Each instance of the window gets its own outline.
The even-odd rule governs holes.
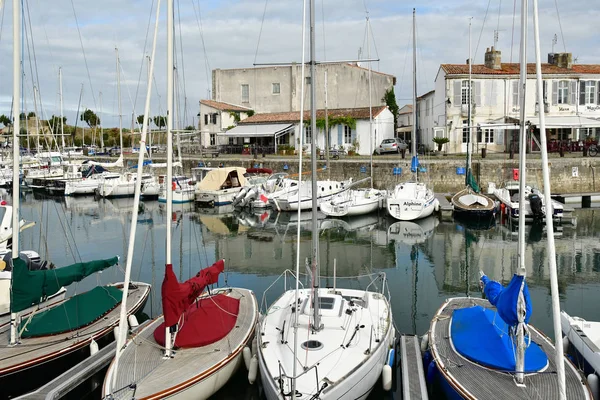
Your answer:
[[[242,84],[241,87],[241,99],[242,103],[249,103],[249,85],[247,84]]]
[[[204,114],[204,124],[207,125],[209,124],[209,114]]]
[[[560,104],[568,104],[569,102],[569,81],[565,80],[562,80],[558,82],[558,92],[557,103]]]
[[[210,134],[210,146],[215,146],[216,144],[216,134]]]
[[[484,136],[484,143],[494,143],[494,130],[492,129],[484,129]]]
[[[312,142],[312,130],[311,126],[306,126],[305,129],[305,144],[311,144]]]
[[[512,83],[512,103],[513,107],[517,108],[520,106],[519,103],[519,81],[517,80],[513,80]]]
[[[463,120],[462,137],[462,141],[463,143],[467,143],[468,141],[469,135],[468,120]]]
[[[272,83],[272,94],[280,94],[280,83]]]
[[[469,104],[469,98],[472,98],[472,91],[473,90],[469,91],[469,82],[468,80],[464,80],[462,81],[461,94],[461,104],[465,105]],[[471,89],[472,87],[472,81],[471,83]]]
[[[596,82],[594,81],[586,81],[585,84],[585,103],[583,104],[595,104],[596,100]]]
[[[217,115],[218,115],[217,113],[213,113],[212,115],[211,113],[211,123],[213,124],[217,124]]]
[[[350,126],[344,125],[343,129],[344,133],[344,144],[351,144],[352,142],[352,135]]]

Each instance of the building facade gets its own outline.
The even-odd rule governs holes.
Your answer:
[[[467,149],[467,142],[471,134],[474,152],[484,147],[491,152],[518,151],[518,121],[520,112],[519,95],[519,63],[501,63],[501,52],[492,48],[486,51],[484,64],[472,65],[471,86],[469,90],[469,64],[441,64],[437,75],[433,92],[421,97],[418,103],[419,126],[423,136],[423,142],[430,144],[435,136],[447,137],[451,141],[445,146],[449,153],[464,153]],[[561,142],[582,142],[588,139],[599,139],[600,133],[600,65],[573,64],[571,53],[549,54],[548,63],[542,64],[544,103],[541,108],[546,116],[546,124],[549,144]],[[526,103],[526,116],[529,127],[528,147],[530,151],[539,151],[539,108],[536,92],[535,64],[528,64]],[[470,98],[472,120],[468,120]]]
[[[324,124],[325,118],[325,110],[317,110],[317,130],[316,135],[312,135],[311,128],[307,123],[310,113],[306,111],[304,117],[304,126],[300,128],[300,112],[260,113],[243,120],[236,127],[220,135],[226,138],[241,138],[246,145],[257,145],[268,148],[265,152],[273,152],[283,145],[296,149],[300,149],[300,135],[302,135],[303,147],[308,150],[313,140],[316,140],[316,146],[320,149],[326,149],[326,140]],[[362,155],[370,155],[382,140],[394,137],[394,120],[393,115],[387,106],[378,106],[371,109],[373,124],[370,123],[370,111],[369,107],[342,109],[329,109],[327,113],[329,125],[328,146],[355,152]]]
[[[237,144],[237,138],[228,139],[220,136],[223,132],[234,127],[242,120],[253,114],[253,111],[249,108],[233,104],[208,100],[200,100],[199,127],[200,135],[199,140],[201,146],[207,147],[228,144]]]
[[[294,64],[287,66],[261,67],[234,69],[216,69],[212,71],[212,101],[236,104],[253,109],[258,113],[292,112],[301,110],[301,64]],[[357,108],[384,105],[383,99],[385,92],[395,86],[396,78],[391,75],[371,70],[371,92],[369,100],[369,70],[356,64],[341,63],[337,64],[317,65],[315,83],[318,108],[325,108],[325,100],[327,96],[327,109]],[[304,110],[310,107],[310,96],[305,95]],[[310,84],[310,69],[305,69],[306,82]],[[305,93],[309,93],[308,85]]]

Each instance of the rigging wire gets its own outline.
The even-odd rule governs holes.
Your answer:
[[[96,101],[95,92],[93,88],[91,77],[88,64],[84,46],[83,43],[80,27],[78,21],[77,14],[75,9],[73,0],[70,0],[75,21],[79,39],[81,48],[83,54],[84,62],[85,66],[92,97],[95,109],[96,107]]]
[[[204,38],[202,22],[200,4],[198,0],[198,8],[196,12],[196,5],[193,0],[192,0],[192,4],[198,27],[200,35],[202,46],[204,57],[206,80],[209,86],[211,81],[209,74],[211,70],[210,65],[207,54]],[[210,92],[210,85],[209,87],[209,94]],[[210,93],[209,96],[210,98]]]
[[[559,27],[563,44],[565,54],[567,52],[566,47],[566,43],[564,37],[560,15],[558,4],[558,0],[555,0],[555,4],[557,15]]]
[[[0,13],[1,13],[0,18],[0,40],[1,42],[3,28],[4,16],[5,6],[5,2],[2,2]]]
[[[482,36],[485,25],[489,11],[491,2],[491,0],[488,0],[488,4],[486,10],[480,33],[475,50],[474,54],[472,58],[472,59],[476,59],[478,50]]]
[[[263,12],[259,33],[256,50],[254,60],[254,64],[256,64],[260,42],[266,14],[268,2],[268,0],[265,0],[265,4]]]
[[[514,0],[513,11],[512,25],[511,36],[511,40],[510,59],[510,63],[514,62],[513,61],[513,54],[514,38],[515,26],[515,22],[516,10],[517,0]]]
[[[138,77],[138,78],[134,100],[134,111],[136,107],[139,91],[144,64],[146,57],[146,53],[148,41],[150,27],[152,24],[152,19],[154,3],[154,0],[152,0],[151,7],[147,27],[144,44]]]
[[[179,48],[181,57],[181,68],[182,78],[181,82],[183,93],[184,104],[183,105],[183,124],[179,127],[184,129],[185,125],[186,119],[186,114],[187,96],[185,82],[186,82],[185,73],[184,55],[183,48],[183,40],[182,27],[180,13],[180,2],[181,1],[177,0],[177,10],[179,29],[179,38],[180,44]]]

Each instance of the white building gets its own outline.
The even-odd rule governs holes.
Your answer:
[[[485,146],[490,152],[504,152],[510,150],[511,143],[515,142],[514,150],[518,151],[518,129],[512,125],[518,122],[520,108],[518,96],[519,84],[519,63],[501,63],[501,52],[492,48],[485,52],[485,64],[472,65],[471,105],[471,124],[468,120],[469,64],[441,64],[436,78],[434,91],[418,98],[418,122],[424,143],[431,147],[433,136],[449,137],[450,141],[446,146],[448,153],[466,153],[469,130],[465,128],[472,125],[473,144],[475,152]],[[549,145],[551,146],[558,141],[582,141],[589,137],[599,138],[600,134],[600,65],[573,64],[571,53],[549,54],[548,63],[542,64],[544,104]],[[531,151],[539,151],[538,109],[536,98],[535,64],[528,64],[527,92],[526,99],[527,119],[530,126],[530,139],[528,145]]]
[[[212,100],[234,104],[238,104],[252,109],[259,113],[266,113],[299,111],[301,107],[301,65],[296,63],[286,66],[227,69],[216,69],[212,71]],[[325,108],[326,84],[327,73],[327,109],[355,108],[384,105],[383,99],[385,92],[393,87],[397,79],[391,75],[371,70],[372,91],[369,101],[369,71],[365,68],[351,63],[339,63],[337,64],[321,64],[316,66],[316,76],[315,83],[318,108]],[[310,96],[305,96],[304,109],[308,109],[310,105]],[[305,69],[306,82],[310,84],[310,69]]]
[[[406,141],[410,141],[412,129],[413,111],[413,106],[409,104],[410,105],[404,105],[398,112],[396,132],[396,137],[400,138]]]
[[[393,115],[386,106],[372,107],[372,134],[368,107],[359,108],[333,109],[328,110],[329,128],[329,147],[343,148],[347,150],[352,150],[362,155],[370,155],[382,140],[394,137],[394,120]],[[231,138],[242,138],[245,145],[255,145],[265,147],[260,151],[271,152],[276,152],[278,146],[285,145],[298,149],[300,141],[300,133],[302,133],[305,146],[309,146],[313,138],[310,127],[306,122],[300,130],[300,112],[259,113],[241,121],[238,126],[221,134],[222,137]],[[318,149],[326,149],[324,122],[325,114],[324,110],[317,110],[317,121],[318,131],[316,137]],[[304,121],[308,122],[310,111],[305,111]]]
[[[252,110],[243,106],[210,100],[200,100],[199,124],[200,136],[200,144],[204,147],[227,144],[237,144],[237,138],[232,138],[229,140],[219,135],[237,125],[240,120],[244,119],[253,114]]]

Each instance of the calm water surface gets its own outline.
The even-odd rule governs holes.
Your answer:
[[[499,222],[491,227],[471,226],[456,222],[445,222],[433,217],[417,222],[396,222],[377,214],[350,220],[322,220],[319,227],[321,275],[332,275],[335,262],[338,276],[355,276],[374,271],[384,271],[388,277],[396,326],[402,332],[422,335],[427,331],[432,317],[446,297],[465,295],[481,296],[478,281],[480,269],[492,278],[507,283],[517,267],[517,230]],[[152,283],[153,291],[144,311],[148,316],[161,314],[160,290],[165,264],[166,218],[173,219],[172,261],[176,272],[182,280],[196,274],[198,270],[221,258],[226,259],[226,271],[218,283],[253,288],[260,302],[266,288],[286,269],[294,269],[297,251],[296,243],[298,224],[301,238],[300,255],[302,260],[310,255],[312,229],[308,215],[298,222],[295,214],[257,213],[235,213],[230,209],[194,209],[193,204],[174,205],[174,213],[168,217],[163,204],[154,201],[142,203],[136,224],[135,251],[133,259],[132,279]],[[22,196],[22,218],[37,224],[22,233],[21,248],[38,251],[42,257],[60,266],[83,260],[121,256],[121,264],[70,287],[72,293],[84,291],[98,284],[122,280],[131,220],[133,199],[46,198],[28,192]],[[576,224],[559,226],[555,232],[561,306],[568,313],[592,320],[600,319],[600,209],[581,209],[574,212]],[[528,281],[533,304],[532,324],[552,337],[551,306],[546,235],[543,228],[527,226],[526,258]],[[255,389],[246,387],[244,373],[215,398],[260,398]],[[272,301],[282,293],[282,284],[269,290],[266,301]],[[347,279],[342,283],[360,287],[365,281]],[[382,393],[376,393],[370,398],[380,398]]]

